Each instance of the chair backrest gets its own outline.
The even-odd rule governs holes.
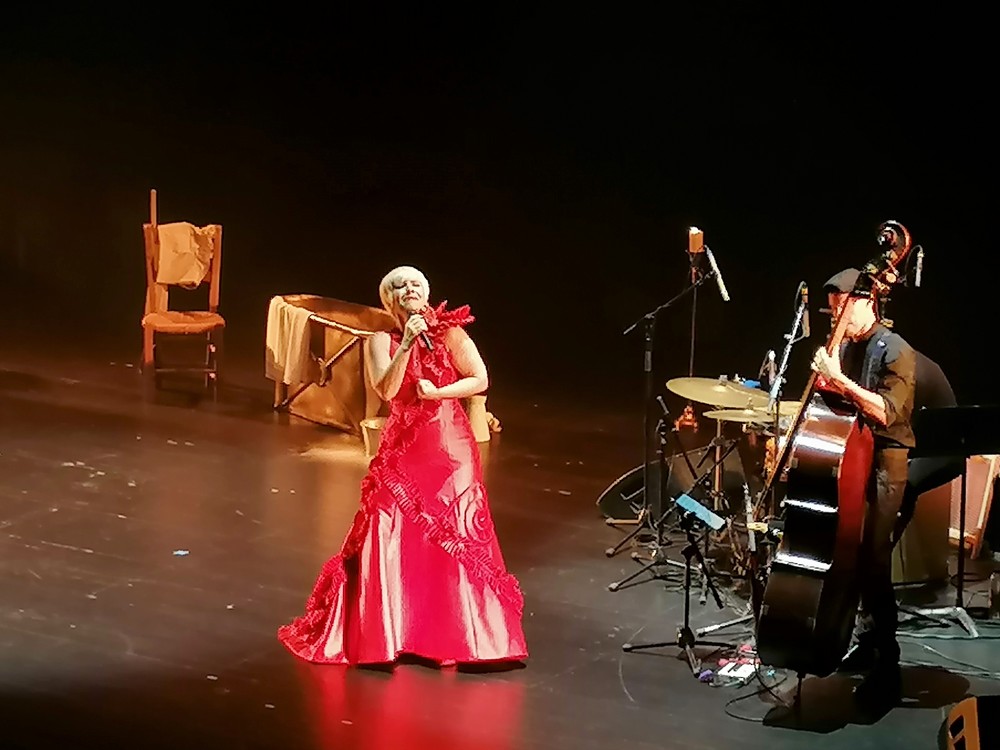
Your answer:
[[[160,237],[157,223],[144,223],[143,228],[145,251],[146,281],[147,289],[145,312],[163,312],[169,309],[168,290],[171,285],[157,281],[160,252]],[[210,238],[210,247],[209,264],[205,277],[196,284],[197,287],[208,281],[208,311],[214,313],[218,311],[220,300],[220,292],[222,249],[222,225],[211,225],[214,230]]]
[[[946,720],[946,737],[948,750],[981,750],[977,698],[973,697],[968,697],[956,704],[949,713]]]
[[[948,714],[944,722],[944,733],[948,750],[982,750],[1000,747],[1000,695],[968,696],[954,706]]]

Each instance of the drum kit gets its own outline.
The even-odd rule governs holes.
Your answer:
[[[763,530],[749,484],[762,487],[766,482],[769,461],[776,456],[775,447],[800,406],[794,401],[776,401],[772,408],[770,394],[738,379],[688,376],[671,379],[666,384],[668,391],[688,401],[682,415],[674,423],[675,433],[683,426],[697,426],[693,404],[712,408],[703,412],[704,417],[715,421],[715,435],[699,459],[691,460],[681,445],[681,452],[690,472],[691,485],[676,493],[672,508],[664,508],[659,519],[651,524],[657,531],[657,540],[650,543],[651,556],[645,566],[607,587],[615,592],[644,573],[665,565],[683,568],[690,575],[691,559],[685,565],[666,558],[663,548],[673,543],[660,537],[668,518],[674,515],[683,519],[686,507],[680,500],[691,501],[691,495],[697,495],[720,524],[715,529],[706,527],[698,545],[689,535],[689,544],[681,553],[687,558],[693,546],[703,546],[705,551],[697,553],[701,589],[700,603],[704,605],[710,591],[719,607],[723,606],[711,582],[712,576],[719,574],[748,583],[751,603],[760,599],[760,566],[755,534]],[[690,631],[686,614],[683,634],[678,635],[678,645],[711,642],[698,640],[699,636],[754,619],[751,613],[728,621]],[[740,492],[730,480],[728,456],[738,449],[742,472],[742,496],[737,504],[734,495]],[[724,437],[723,426],[727,424],[740,425],[740,438]],[[629,643],[622,647],[627,651],[663,645],[659,643],[639,645]],[[673,455],[665,472],[668,477],[674,470]],[[760,442],[765,444],[764,458],[760,459]],[[631,556],[637,561],[644,558],[635,550]],[[710,555],[713,546],[723,555]],[[712,465],[703,470],[701,465],[707,461]],[[652,580],[663,577],[654,572]],[[682,519],[675,525],[684,528]],[[610,556],[616,549],[605,551]],[[691,585],[686,578],[685,589]],[[660,460],[668,461],[664,453]]]
[[[705,417],[723,422],[736,422],[762,426],[773,425],[776,416],[780,417],[793,415],[799,407],[799,402],[791,401],[783,401],[768,409],[769,395],[763,391],[748,386],[741,382],[722,376],[716,379],[699,377],[683,377],[675,378],[667,382],[667,388],[672,392],[690,401],[717,407],[715,410],[705,412]]]
[[[744,432],[763,438],[765,442],[764,479],[769,478],[777,452],[776,448],[783,438],[789,421],[799,409],[800,401],[779,401],[770,406],[769,394],[757,388],[751,387],[738,380],[730,380],[723,375],[718,378],[692,377],[678,377],[667,382],[667,389],[685,399],[715,408],[704,412],[704,417],[717,421],[717,434],[716,449],[721,450],[721,435],[723,423],[737,423],[742,425]],[[722,491],[718,482],[714,488],[716,496]]]

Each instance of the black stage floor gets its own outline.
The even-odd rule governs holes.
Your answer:
[[[491,502],[505,556],[524,588],[530,657],[524,668],[498,673],[465,672],[405,664],[390,672],[305,665],[288,654],[275,639],[275,628],[300,612],[320,564],[338,548],[356,507],[358,485],[366,466],[361,443],[327,428],[271,413],[267,384],[247,358],[247,377],[226,390],[219,406],[178,398],[143,404],[134,352],[51,346],[43,355],[12,344],[0,354],[0,588],[0,745],[4,748],[478,748],[605,750],[612,748],[936,748],[943,716],[962,696],[1000,693],[989,672],[1000,672],[1000,653],[986,637],[975,641],[904,637],[905,673],[906,704],[873,721],[853,712],[848,677],[806,680],[801,717],[796,720],[756,680],[743,687],[718,687],[696,680],[676,647],[623,654],[625,641],[673,640],[684,611],[678,576],[609,592],[608,584],[636,569],[627,551],[608,559],[603,552],[625,533],[606,525],[594,501],[608,484],[633,465],[639,452],[634,415],[588,403],[560,403],[540,394],[505,395],[501,384],[489,403],[504,427],[484,449]],[[692,624],[697,627],[735,618],[744,606],[724,584],[725,609],[692,599]],[[739,625],[713,634],[737,645],[748,642],[749,630]],[[782,700],[794,685],[780,674],[764,678]],[[982,596],[982,583],[969,586],[969,596]]]

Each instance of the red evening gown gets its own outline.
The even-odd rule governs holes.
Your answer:
[[[458,399],[419,400],[415,383],[423,377],[441,387],[460,379],[443,339],[448,328],[473,322],[467,306],[446,312],[444,303],[426,315],[433,350],[418,342],[411,351],[404,380],[382,429],[379,448],[361,485],[361,505],[339,553],[325,562],[302,614],[278,631],[279,640],[295,655],[314,663],[373,664],[394,662],[401,654],[415,655],[441,663],[520,661],[528,657],[522,627],[523,597],[516,578],[506,570],[489,509],[478,450],[466,412]],[[399,347],[400,334],[392,333],[391,353]]]

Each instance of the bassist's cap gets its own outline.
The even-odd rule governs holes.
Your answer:
[[[825,293],[849,293],[854,289],[860,275],[860,270],[853,268],[848,268],[836,274],[826,281],[823,287]]]

